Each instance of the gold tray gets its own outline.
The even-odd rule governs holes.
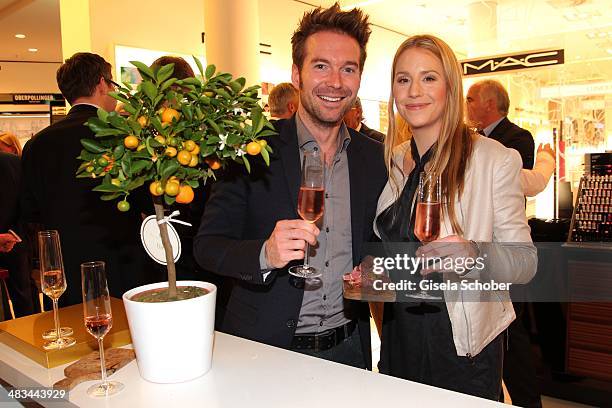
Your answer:
[[[97,350],[97,340],[87,332],[84,325],[82,304],[79,304],[59,309],[60,325],[72,327],[75,333],[71,336],[76,339],[76,344],[69,348],[58,350],[43,350],[43,344],[47,341],[42,338],[43,331],[54,328],[53,310],[12,320],[0,322],[0,341],[46,368],[51,368],[77,360],[83,356]],[[122,301],[116,298],[111,298],[111,306],[113,314],[113,325],[111,330],[105,337],[104,342],[105,348],[124,346],[131,343],[131,339],[127,319]]]

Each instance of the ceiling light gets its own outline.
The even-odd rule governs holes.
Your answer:
[[[598,34],[599,38],[603,38],[607,37],[607,33],[605,32],[599,32]]]
[[[588,33],[586,34],[589,39],[594,39],[596,36],[597,35],[593,32]]]
[[[610,54],[612,54],[612,48],[608,48],[606,51]]]
[[[29,48],[28,51],[31,52],[36,52],[39,50],[36,48]]]
[[[26,35],[22,34],[15,34],[15,37],[19,39],[23,39],[26,38]]]

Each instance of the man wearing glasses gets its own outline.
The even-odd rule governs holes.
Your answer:
[[[101,259],[107,263],[109,288],[112,296],[119,297],[127,290],[153,280],[145,276],[150,264],[139,242],[140,211],[136,208],[126,213],[119,213],[114,206],[100,200],[98,193],[91,191],[98,181],[85,178],[76,179],[76,171],[79,165],[78,157],[82,149],[81,139],[94,139],[94,133],[84,124],[88,119],[97,115],[98,108],[113,112],[117,101],[108,94],[116,89],[116,83],[112,81],[111,65],[98,55],[90,53],[77,53],[60,66],[56,74],[58,86],[63,95],[72,106],[66,118],[44,129],[32,138],[25,146],[22,158],[23,174],[22,215],[25,222],[41,224],[44,229],[57,229],[60,234],[64,264],[68,287],[60,302],[64,306],[81,302],[79,265],[83,262]],[[100,166],[113,166],[113,158],[109,155],[106,163],[93,163]]]

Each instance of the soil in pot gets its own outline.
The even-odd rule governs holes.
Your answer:
[[[177,293],[176,297],[169,298],[168,289],[167,287],[153,289],[138,293],[132,296],[130,300],[138,302],[156,303],[165,302],[169,302],[194,298],[208,294],[209,290],[200,287],[192,286],[177,286]]]

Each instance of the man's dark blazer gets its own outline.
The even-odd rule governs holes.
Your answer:
[[[362,121],[361,126],[359,132],[371,138],[380,142],[384,142],[385,135],[382,133],[374,129],[367,127]]]
[[[493,130],[489,136],[490,138],[498,141],[506,147],[517,150],[521,156],[524,169],[532,169],[534,164],[534,157],[535,145],[534,140],[531,134],[528,130],[524,129],[509,121],[507,117],[504,117],[498,125]]]
[[[260,250],[279,220],[299,219],[296,208],[301,175],[295,116],[291,119],[277,121],[276,126],[281,134],[268,138],[273,151],[269,169],[262,163],[253,167],[249,177],[243,169],[236,169],[214,184],[195,242],[194,255],[203,268],[226,277],[226,283],[221,292],[224,316],[217,326],[221,331],[283,348],[289,348],[296,329],[303,297],[303,281],[288,275],[287,268],[273,270],[264,283],[259,261]],[[363,243],[372,238],[372,225],[378,198],[387,179],[382,145],[349,128],[351,140],[347,148],[350,183],[350,198],[353,264],[359,264]],[[368,303],[346,301],[358,311],[359,332],[367,366],[371,369],[369,318]]]
[[[22,160],[24,183],[24,191],[22,195],[22,210],[25,221],[42,224],[45,229],[55,229],[59,231],[65,270],[68,286],[67,290],[59,300],[64,306],[82,302],[81,288],[80,263],[98,260],[105,261],[110,294],[120,298],[124,292],[137,286],[159,280],[151,276],[151,263],[141,245],[139,236],[141,219],[136,197],[138,193],[130,194],[131,210],[125,213],[119,212],[114,202],[105,202],[100,199],[100,193],[91,191],[100,181],[86,178],[75,178],[80,162],[77,158],[82,150],[81,139],[94,137],[93,132],[84,125],[88,118],[96,115],[97,109],[90,105],[75,105],[64,119],[44,129],[32,138],[25,146]]]
[[[9,271],[9,277],[7,283],[16,317],[20,317],[34,313],[30,277],[30,266],[26,236],[20,227],[18,210],[21,185],[21,165],[19,157],[13,154],[0,152],[0,175],[2,194],[0,201],[0,233],[6,233],[10,229],[14,230],[24,239],[21,243],[17,243],[9,253],[0,253],[0,267],[5,268]]]

